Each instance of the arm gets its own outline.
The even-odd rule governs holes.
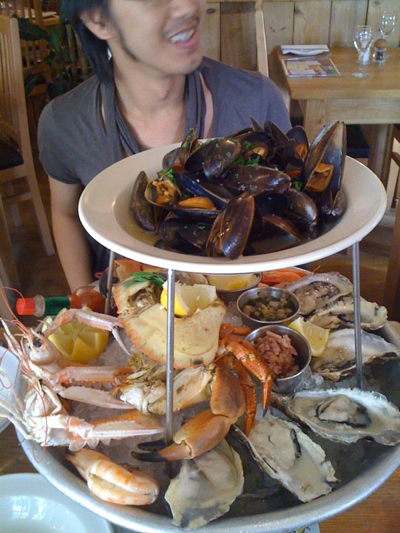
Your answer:
[[[92,282],[93,278],[90,267],[90,250],[86,239],[84,230],[79,220],[78,213],[78,203],[80,194],[82,190],[82,185],[76,185],[66,184],[54,179],[50,178],[51,208],[53,231],[59,257],[68,283],[72,292],[79,287],[86,285]]]

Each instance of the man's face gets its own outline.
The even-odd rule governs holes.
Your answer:
[[[113,37],[108,41],[116,64],[119,65],[120,58],[124,61],[130,59],[155,72],[162,74],[186,74],[194,70],[200,64],[202,56],[199,27],[204,13],[204,0],[110,0],[109,5],[110,17],[113,29]]]

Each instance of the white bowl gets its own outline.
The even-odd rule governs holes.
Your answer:
[[[5,533],[72,533],[112,533],[111,524],[69,499],[56,489],[44,478],[38,474],[21,473],[0,476],[0,515],[1,519],[0,532]]]
[[[11,352],[0,345],[0,402],[9,403],[13,404],[13,391],[15,387],[19,363],[17,357]],[[9,422],[7,418],[2,418],[1,415],[3,411],[0,407],[0,432],[4,430],[8,426]]]

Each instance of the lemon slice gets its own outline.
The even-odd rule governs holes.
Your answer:
[[[246,287],[255,282],[257,278],[254,274],[243,274],[241,275],[208,275],[207,277],[210,283],[216,286],[217,290],[240,290]]]
[[[311,353],[313,357],[321,356],[324,351],[328,341],[330,330],[328,329],[322,328],[310,322],[305,321],[303,317],[299,317],[288,325],[289,327],[303,335],[309,343],[311,349]]]
[[[189,285],[185,285],[178,283],[175,286],[175,299],[174,303],[175,307],[175,315],[180,317],[192,315],[197,309],[204,309],[212,304],[216,298],[216,286],[201,284]],[[167,310],[167,298],[168,300],[167,284],[164,283],[162,292],[160,298],[160,304]]]
[[[54,331],[48,338],[60,352],[70,361],[78,363],[87,363],[97,358],[104,350],[108,342],[109,332],[83,324],[77,321],[72,321],[61,326]]]

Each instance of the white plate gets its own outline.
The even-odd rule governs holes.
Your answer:
[[[272,253],[241,257],[233,261],[226,258],[212,258],[185,254],[161,250],[148,243],[149,233],[137,227],[129,211],[129,202],[134,181],[141,170],[145,170],[149,178],[153,179],[161,168],[162,156],[178,144],[142,152],[121,160],[98,174],[88,185],[83,192],[79,204],[79,214],[83,225],[96,241],[123,256],[163,268],[171,268],[182,271],[220,274],[253,272],[283,268],[318,260],[340,251],[359,241],[376,226],[384,214],[386,203],[386,194],[382,184],[372,171],[354,159],[346,157],[343,185],[348,204],[346,212],[336,225],[318,238],[288,249]]]
[[[1,524],[0,529],[2,533],[48,533],[52,532],[63,533],[112,533],[111,524],[66,497],[40,475],[23,473],[0,476],[0,510]]]
[[[18,360],[14,354],[5,348],[0,346],[0,401],[9,402],[13,403],[13,396],[12,391],[14,390],[17,376],[19,363]],[[4,411],[0,408],[0,432],[4,430],[8,426],[9,422],[7,418],[1,418],[1,415]]]

